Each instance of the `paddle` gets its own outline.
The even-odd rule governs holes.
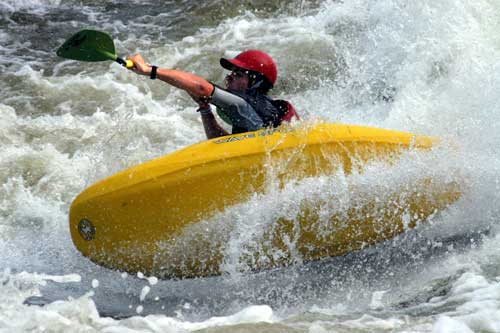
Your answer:
[[[132,68],[134,65],[132,61],[122,59],[116,55],[113,41],[109,35],[103,32],[92,30],[83,30],[70,37],[57,51],[57,55],[64,58],[69,59],[90,62],[96,62],[110,60],[115,61],[127,68]]]

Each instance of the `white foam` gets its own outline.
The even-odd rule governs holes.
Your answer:
[[[156,277],[148,277],[147,279],[150,285],[154,286],[154,285],[158,284],[158,278]]]
[[[221,327],[225,326],[249,323],[256,323],[263,322],[270,323],[274,322],[278,318],[274,318],[272,309],[268,306],[262,305],[264,306],[251,306],[242,310],[239,312],[229,316],[223,317],[213,317],[203,322],[197,323],[187,323],[183,325],[185,329],[192,330],[198,330],[205,329],[213,327]]]
[[[442,317],[435,323],[434,330],[437,332],[448,332],[449,327],[456,327],[457,331],[461,332],[478,331],[486,331],[495,332],[500,331],[500,283],[496,281],[489,281],[479,273],[470,272],[466,272],[455,282],[449,296],[441,298],[434,306],[443,306],[447,304],[459,304],[455,309]]]
[[[383,299],[384,295],[385,294],[389,291],[386,290],[384,291],[377,291],[373,292],[372,298],[370,304],[370,308],[374,310],[379,309],[383,309],[384,307]]]
[[[342,322],[342,326],[346,326],[347,328],[354,329],[366,329],[378,331],[394,330],[402,328],[405,323],[403,320],[395,318],[384,319],[375,317],[370,315],[364,315],[359,318],[355,320],[350,320]]]
[[[144,286],[142,290],[141,289],[140,300],[142,302],[144,301],[146,297],[149,293],[151,289],[149,286]]]
[[[435,333],[473,333],[474,331],[470,329],[467,325],[459,321],[449,317],[445,316],[440,316],[438,320],[434,326],[432,332]]]
[[[25,284],[41,285],[45,285],[47,281],[51,281],[59,283],[81,283],[81,276],[77,274],[71,274],[59,276],[44,274],[30,273],[23,271],[13,276],[16,281]],[[3,274],[11,274],[8,270]]]
[[[88,294],[79,298],[66,301],[59,301],[40,307],[23,305],[22,302],[27,295],[36,294],[36,286],[43,280],[49,280],[63,282],[80,282],[76,276],[47,276],[33,275],[26,273],[12,275],[9,271],[5,271],[0,277],[2,283],[0,287],[4,300],[0,304],[0,310],[2,322],[2,329],[8,329],[12,331],[38,330],[49,329],[53,331],[79,330],[92,328],[104,332],[134,332],[140,330],[149,329],[155,331],[168,331],[181,332],[250,323],[266,322],[271,323],[276,321],[271,308],[267,306],[250,306],[230,316],[213,317],[203,321],[197,322],[182,321],[160,315],[152,315],[145,317],[134,317],[118,321],[113,319],[100,317],[94,303],[89,297],[93,294]],[[137,314],[141,314],[145,308],[140,304],[136,309]],[[24,286],[22,290],[19,289],[21,280]],[[189,305],[184,307],[189,310]]]
[[[61,4],[61,0],[5,0],[0,4],[5,10],[12,11],[31,9],[32,10],[45,11],[49,9],[46,7],[53,7],[57,6]]]

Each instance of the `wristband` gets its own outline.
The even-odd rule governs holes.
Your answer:
[[[207,115],[212,114],[212,112],[210,106],[206,107],[200,108],[197,110],[203,117],[203,115]]]
[[[151,68],[150,79],[154,80],[155,79],[157,78],[157,71],[158,67],[156,66],[152,66]]]

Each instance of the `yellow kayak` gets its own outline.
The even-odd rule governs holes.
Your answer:
[[[335,124],[308,124],[292,127],[283,127],[228,136],[200,142],[165,156],[136,166],[109,177],[89,187],[76,197],[70,208],[69,221],[72,239],[77,249],[85,256],[105,267],[131,272],[139,272],[160,277],[179,278],[217,275],[227,271],[223,266],[235,258],[228,258],[231,227],[218,225],[218,216],[231,207],[243,204],[260,193],[264,193],[271,183],[281,189],[291,182],[324,175],[335,175],[339,170],[345,174],[362,171],[367,162],[376,161],[393,164],[402,152],[414,149],[423,150],[431,148],[436,139],[402,132],[367,127]],[[390,238],[414,226],[457,200],[461,196],[459,183],[437,184],[433,179],[421,179],[403,195],[398,194],[387,202],[383,212],[373,213],[373,204],[369,202],[362,207],[347,208],[347,213],[327,216],[317,211],[314,204],[300,204],[295,218],[280,217],[270,222],[262,233],[256,253],[249,251],[238,257],[236,265],[253,271],[344,254]],[[293,238],[293,250],[289,244]]]

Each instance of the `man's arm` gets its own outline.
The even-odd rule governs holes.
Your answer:
[[[211,83],[196,75],[178,70],[157,68],[157,78],[177,88],[184,90],[194,98],[196,99],[207,98],[213,94],[214,87]],[[150,75],[152,66],[147,65],[141,55],[137,54],[127,58],[134,62],[134,67],[130,69],[140,75]]]
[[[229,135],[229,133],[218,124],[209,106],[205,108],[200,108],[199,111],[201,115],[204,128],[207,138],[208,139],[216,138],[217,137]]]

